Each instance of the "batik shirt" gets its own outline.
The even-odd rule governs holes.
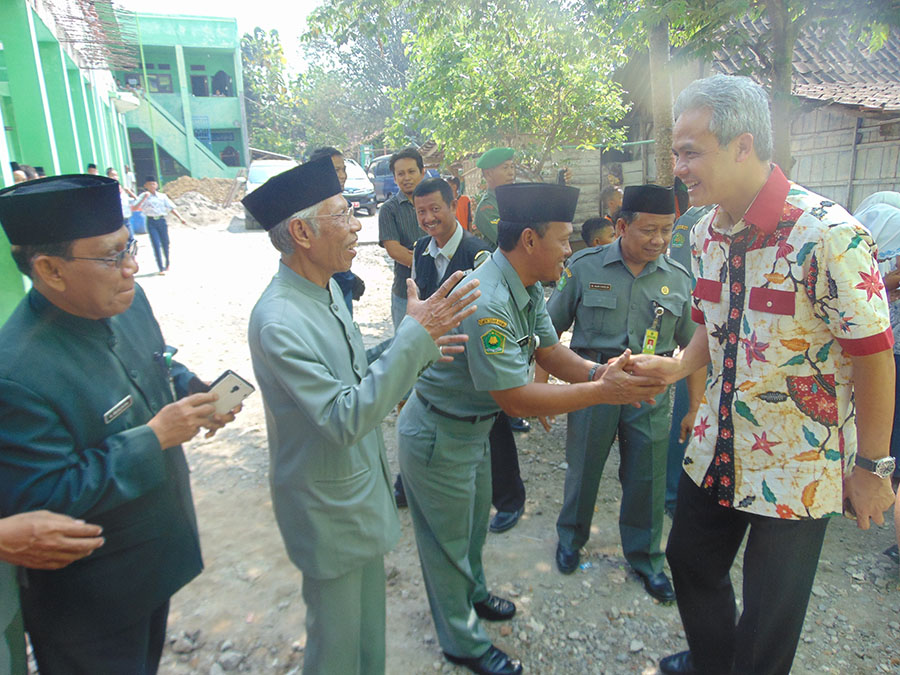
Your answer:
[[[718,208],[699,222],[690,235],[695,283],[693,317],[706,325],[712,368],[683,467],[692,479],[722,505],[757,514],[788,519],[819,518],[841,512],[843,477],[856,453],[855,411],[851,383],[851,358],[891,349],[893,342],[884,288],[877,268],[875,244],[869,233],[839,205],[788,181],[776,166],[741,221],[728,231],[716,227]]]

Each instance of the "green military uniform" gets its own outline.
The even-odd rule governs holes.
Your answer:
[[[648,576],[662,572],[663,554],[660,549],[666,473],[666,456],[669,425],[669,389],[651,406],[599,405],[568,414],[566,454],[568,466],[565,480],[564,503],[556,525],[560,544],[576,551],[588,541],[599,482],[611,444],[618,432],[621,461],[619,474],[623,490],[620,518],[620,531],[624,556],[635,570]],[[671,353],[676,346],[686,346],[695,329],[690,314],[690,275],[685,268],[664,255],[647,264],[636,278],[623,261],[619,240],[606,246],[581,250],[570,258],[547,308],[556,330],[562,332],[575,323],[571,348],[586,358],[604,362],[630,348],[635,355],[641,353],[646,331],[652,326],[657,305],[663,310],[658,329],[657,354]]]
[[[502,251],[497,251],[470,276],[480,280],[478,310],[458,328],[470,337],[464,354],[456,355],[451,363],[437,363],[420,378],[398,420],[400,466],[414,528],[428,596],[441,648],[451,656],[480,657],[492,644],[472,606],[489,598],[481,559],[491,501],[491,474],[488,435],[499,407],[489,392],[524,386],[531,381],[530,363],[538,343],[544,348],[559,341],[546,311],[541,283],[526,288]]]
[[[492,250],[497,249],[497,239],[499,218],[499,214],[496,195],[493,190],[488,190],[482,197],[476,209],[474,220],[478,235],[490,244]]]

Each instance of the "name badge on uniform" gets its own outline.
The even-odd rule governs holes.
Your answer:
[[[647,354],[655,354],[655,352],[659,336],[659,329],[664,309],[654,302],[654,318],[652,324],[645,332],[644,340],[642,348],[642,353]]]
[[[589,290],[602,290],[606,291],[611,290],[611,284],[605,283],[597,283],[593,282],[589,284]]]
[[[126,411],[133,405],[133,400],[132,395],[129,394],[110,409],[103,414],[104,424],[109,424],[124,413]]]

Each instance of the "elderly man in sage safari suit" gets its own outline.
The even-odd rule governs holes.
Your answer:
[[[464,307],[479,294],[460,300],[478,284],[468,283],[448,294],[464,275],[455,274],[425,302],[418,302],[410,280],[406,317],[399,323],[392,344],[370,365],[358,326],[353,322],[333,274],[350,269],[361,224],[349,211],[330,157],[322,157],[274,177],[243,200],[246,208],[267,231],[281,258],[277,273],[253,309],[248,329],[253,367],[263,396],[271,461],[270,482],[276,519],[291,561],[303,572],[302,592],[306,608],[307,640],[303,673],[319,675],[377,675],[385,672],[385,581],[383,557],[399,538],[399,522],[391,492],[381,422],[411,386],[419,372],[446,354],[459,353],[459,336],[442,336],[473,310]]]
[[[486,536],[491,494],[491,455],[487,436],[500,409],[514,415],[555,414],[602,402],[648,400],[663,390],[656,380],[627,375],[630,352],[606,366],[582,358],[560,344],[546,311],[541,281],[557,279],[571,250],[568,243],[579,190],[562,185],[518,184],[498,187],[499,223],[498,249],[469,276],[478,280],[483,294],[477,311],[463,322],[458,332],[470,336],[466,352],[451,363],[440,363],[424,372],[398,419],[399,457],[429,601],[440,644],[447,659],[482,675],[514,675],[523,671],[520,663],[493,645],[480,620],[509,620],[517,611],[513,602],[488,593],[481,553]],[[562,386],[533,383],[530,368],[533,359],[562,380],[578,384]]]

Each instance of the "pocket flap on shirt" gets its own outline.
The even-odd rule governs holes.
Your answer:
[[[791,291],[787,291],[757,287],[752,287],[750,290],[749,301],[748,305],[750,309],[770,313],[784,315],[794,315],[795,311],[795,302],[796,294]]]
[[[588,289],[584,291],[583,300],[583,304],[589,307],[595,307],[611,309],[615,309],[617,302],[616,296],[609,290],[604,290]]]
[[[702,278],[698,278],[693,292],[693,296],[701,300],[705,300],[711,302],[716,303],[720,302],[723,283],[709,279]]]
[[[675,316],[679,317],[683,314],[685,303],[685,297],[673,293],[673,295],[665,296],[657,298],[657,302],[667,311]]]

